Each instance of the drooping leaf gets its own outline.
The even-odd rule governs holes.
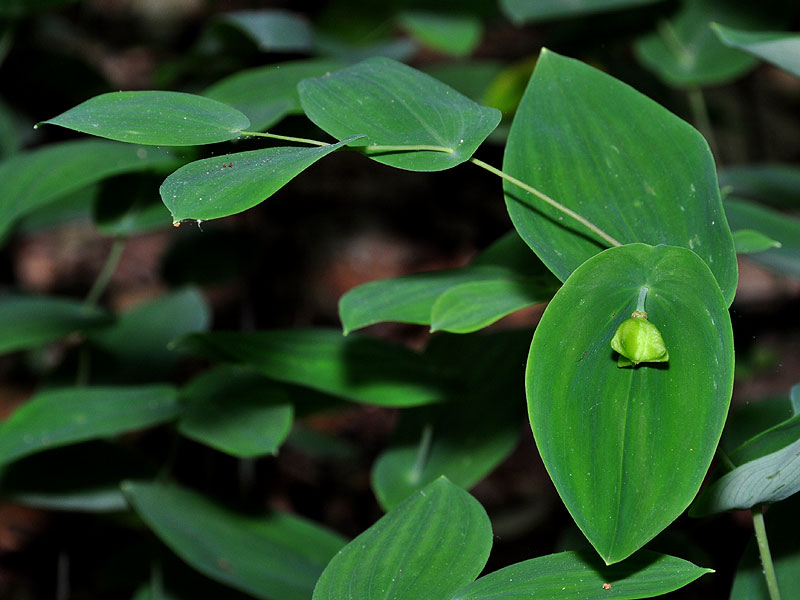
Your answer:
[[[622,243],[640,242],[688,247],[710,266],[728,304],[732,301],[738,279],[733,241],[720,201],[713,158],[704,139],[695,129],[641,94],[609,76],[578,61],[543,51],[511,128],[504,161],[504,171],[577,212]],[[572,219],[515,186],[504,183],[508,211],[518,232],[561,281],[584,262],[608,244]]]
[[[234,512],[197,493],[173,484],[127,481],[121,487],[133,507],[142,519],[166,545],[193,567],[209,577],[260,598],[272,600],[308,600],[316,581],[326,564],[343,545],[345,541],[337,535],[315,524],[291,515],[275,511],[263,517],[253,517]]]
[[[294,412],[286,390],[251,370],[226,366],[220,366],[194,379],[181,390],[180,395],[184,403],[184,410],[178,423],[178,429],[183,435],[232,455],[240,457],[251,457],[277,453],[278,449],[290,432]]]
[[[719,170],[719,181],[722,188],[732,188],[731,195],[756,201],[776,208],[793,209],[797,212],[800,207],[800,168],[792,165],[782,164],[752,164],[727,167]]]
[[[38,124],[52,124],[88,134],[124,142],[149,145],[186,146],[213,143],[235,139],[251,124],[246,116],[235,109],[220,102],[197,95],[167,91],[129,91],[100,94],[59,115]]]
[[[729,2],[725,0],[684,0],[681,9],[671,17],[660,20],[655,31],[640,38],[634,46],[637,58],[669,85],[685,87],[696,87],[726,83],[743,75],[757,64],[757,59],[725,46],[717,37],[711,27],[712,21],[735,27],[756,27],[766,22],[774,22],[774,17],[750,4]]]
[[[0,163],[0,197],[4,198],[0,205],[0,240],[4,237],[17,219],[84,187],[113,175],[150,170],[174,168],[179,160],[170,150],[138,147],[114,142],[95,140],[82,140],[49,145],[33,151],[20,153]]]
[[[526,380],[531,426],[541,455],[558,492],[579,527],[607,564],[623,560],[660,532],[688,506],[698,490],[716,449],[730,402],[733,379],[733,341],[729,313],[709,268],[695,254],[682,248],[633,244],[601,252],[576,270],[549,304],[533,336]],[[634,368],[619,368],[609,342],[620,323],[629,318],[646,286],[645,311],[661,332],[669,354],[668,363],[644,363]]]
[[[752,254],[762,252],[774,248],[779,248],[783,245],[778,241],[772,239],[761,232],[751,229],[742,229],[733,231],[734,243],[737,254]]]
[[[771,507],[764,516],[771,554],[778,584],[782,598],[794,598],[800,594],[800,545],[794,524],[800,504],[800,497],[794,497]],[[733,584],[729,600],[772,600],[768,590],[755,538],[751,539],[739,564]]]
[[[220,21],[237,28],[253,40],[262,52],[303,52],[311,50],[313,43],[314,33],[310,23],[303,17],[285,10],[275,9],[267,10],[243,10],[224,13],[218,17]]]
[[[514,564],[482,577],[458,592],[451,600],[521,600],[525,598],[579,598],[583,600],[604,600],[609,598],[634,600],[656,596],[676,590],[713,571],[675,557],[643,551],[622,562],[608,566],[589,552],[565,552],[539,557]]]
[[[437,171],[453,167],[469,159],[477,148],[496,127],[502,115],[495,109],[478,105],[446,85],[419,71],[390,59],[373,58],[319,78],[303,80],[298,87],[302,106],[307,116],[318,126],[339,140],[363,133],[367,137],[358,141],[357,146],[436,146],[443,151],[424,150],[368,152],[371,158],[388,165],[414,171]]]
[[[108,324],[111,320],[106,311],[94,307],[90,307],[79,301],[64,298],[9,295],[0,298],[0,353],[36,347],[58,340],[74,332],[90,330]]]
[[[80,387],[45,391],[36,395],[21,406],[0,424],[0,464],[8,462],[47,449],[118,434],[156,425],[174,419],[179,412],[175,388],[164,385],[133,387]]]
[[[167,373],[181,355],[168,347],[171,341],[185,334],[207,330],[210,324],[210,310],[201,293],[193,289],[184,289],[157,298],[134,307],[121,315],[111,327],[92,333],[89,337],[92,344],[112,356],[118,364],[117,369],[126,364],[135,369],[144,371],[152,376],[161,373]]]
[[[329,563],[314,589],[313,600],[344,600],[351,597],[366,600],[417,600],[421,598],[448,599],[460,588],[474,579],[484,567],[492,544],[491,524],[482,506],[466,492],[442,477],[414,494],[343,548]]]
[[[165,180],[160,189],[161,198],[172,214],[174,224],[185,219],[202,220],[219,218],[238,213],[253,207],[272,195],[297,175],[320,159],[344,146],[355,138],[349,138],[338,143],[319,147],[278,147],[223,155],[192,162],[175,171]]]
[[[768,62],[800,78],[800,34],[788,32],[756,31],[750,31],[728,27],[714,22],[712,28],[722,42],[727,46],[741,50],[760,59]]]
[[[593,14],[623,9],[655,3],[662,0],[537,0],[533,3],[529,0],[501,0],[500,5],[506,16],[516,24],[520,25],[556,19],[574,18],[593,15]]]
[[[399,24],[415,38],[422,45],[437,51],[457,57],[467,56],[474,50],[480,41],[482,26],[480,20],[473,15],[463,14],[441,13],[421,10],[413,11],[402,11],[398,16]]]
[[[178,346],[212,358],[250,365],[269,378],[307,387],[349,400],[385,406],[414,406],[438,401],[443,396],[445,384],[433,368],[418,354],[406,348],[375,339],[353,335],[344,338],[339,331],[322,329],[305,329],[250,332],[216,332],[190,335],[182,339]]]
[[[774,247],[747,257],[749,259],[777,272],[800,277],[800,219],[747,201],[736,198],[727,197],[724,204],[726,214],[731,227],[735,231],[753,228],[771,239],[780,242],[780,247]]]
[[[205,90],[204,95],[234,107],[250,119],[250,129],[254,131],[264,131],[288,114],[303,114],[296,86],[303,79],[310,77],[318,77],[342,67],[342,62],[323,59],[309,59],[311,60],[292,61],[241,71],[218,82]]]

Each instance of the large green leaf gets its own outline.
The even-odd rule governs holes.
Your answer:
[[[623,560],[665,528],[687,507],[697,492],[716,449],[731,398],[733,378],[733,344],[731,324],[726,305],[709,269],[693,252],[677,247],[633,244],[601,252],[576,270],[552,300],[534,334],[528,362],[526,382],[531,425],[543,461],[564,503],[583,532],[607,564]],[[644,287],[648,288],[644,308],[663,337],[670,358],[667,363],[643,363],[635,368],[619,368],[609,343],[621,322],[629,318]]]
[[[248,516],[228,510],[197,493],[173,484],[138,482],[123,482],[123,491],[140,517],[172,550],[193,567],[207,576],[260,598],[272,600],[308,600],[316,581],[326,564],[344,544],[344,540],[337,535],[303,519],[275,511],[263,517]]]
[[[739,49],[800,77],[800,34],[795,33],[739,30],[714,23],[712,27],[719,38],[724,44],[730,47]]]
[[[83,140],[49,145],[29,152],[20,153],[0,163],[0,217],[0,240],[17,219],[41,207],[93,183],[117,174],[175,167],[178,161],[177,157],[168,150],[138,147],[114,142],[95,140]]]
[[[9,295],[0,298],[0,353],[35,347],[60,339],[76,331],[82,331],[100,327],[110,322],[110,317],[104,310],[87,306],[83,303],[72,299],[49,297],[32,297]]]
[[[659,20],[655,31],[640,38],[635,45],[637,58],[667,83],[674,86],[695,87],[726,83],[741,76],[757,64],[757,59],[725,46],[717,37],[711,27],[713,21],[736,27],[757,27],[767,19],[769,12],[748,3],[731,2],[727,0],[684,0],[682,8],[668,19]]]
[[[695,129],[635,90],[609,76],[578,61],[543,51],[512,125],[504,161],[504,170],[577,212],[622,243],[639,242],[689,247],[711,267],[728,305],[733,300],[737,281],[737,267],[733,241],[720,201],[713,158],[704,139]],[[506,182],[504,187],[509,214],[519,234],[562,281],[587,259],[607,245],[580,224],[526,192]]]
[[[402,11],[398,16],[399,23],[406,30],[422,45],[443,53],[459,57],[469,55],[479,43],[482,32],[482,26],[480,20],[472,15],[434,12],[417,10],[413,11]]]
[[[172,214],[174,224],[184,219],[203,220],[223,217],[238,213],[253,207],[272,195],[297,175],[320,159],[346,145],[353,137],[338,143],[317,147],[287,147],[271,148],[218,156],[193,162],[182,167],[168,177],[160,188],[161,198]]]
[[[712,570],[696,566],[682,559],[646,551],[642,551],[624,562],[608,566],[588,552],[565,552],[539,557],[514,564],[482,577],[458,592],[451,600],[523,600],[531,598],[579,598],[583,600],[604,600],[609,598],[634,600],[661,595],[683,587]]]
[[[118,434],[159,424],[174,419],[179,411],[175,388],[163,385],[135,387],[82,387],[46,391],[35,396],[21,406],[0,425],[0,463],[5,463],[47,449]]]
[[[164,91],[130,91],[106,93],[96,96],[57,116],[38,124],[50,124],[101,137],[125,142],[149,145],[184,146],[213,143],[235,139],[251,124],[246,116],[235,109],[220,102],[197,95]]]
[[[459,588],[473,581],[485,565],[492,543],[491,524],[482,506],[469,494],[442,477],[407,499],[342,549],[327,566],[314,589],[313,600],[418,600],[422,598],[441,600],[449,599]]]
[[[503,11],[512,21],[519,25],[527,23],[558,19],[580,17],[597,13],[610,11],[654,3],[662,0],[538,0],[534,1],[528,0],[501,0],[500,4]]]
[[[307,20],[301,16],[285,10],[271,9],[269,10],[243,10],[224,13],[218,19],[240,30],[253,40],[261,51],[268,52],[305,52],[311,50],[313,41],[313,29]]]
[[[338,330],[306,329],[251,332],[216,332],[190,335],[182,339],[178,346],[185,347],[210,357],[250,365],[269,378],[308,387],[349,400],[387,406],[413,406],[439,401],[444,393],[443,383],[432,366],[419,355],[408,349],[375,339],[353,335],[345,338]]]
[[[446,85],[415,69],[387,58],[372,58],[355,65],[316,79],[305,79],[298,86],[302,106],[307,116],[321,128],[339,140],[358,134],[365,134],[366,138],[358,141],[357,146],[436,146],[444,151],[417,150],[369,153],[372,158],[387,165],[415,171],[437,171],[453,167],[469,159],[477,148],[498,125],[501,115],[498,110],[477,104]]]
[[[748,259],[758,263],[774,271],[800,277],[800,219],[792,217],[786,214],[740,199],[729,197],[724,202],[725,211],[731,227],[734,231],[752,228],[774,240],[780,243],[780,247],[775,247],[748,257]]]
[[[292,61],[241,71],[214,84],[205,90],[204,95],[229,105],[239,110],[249,118],[251,131],[264,131],[288,114],[303,114],[296,86],[301,80],[310,77],[318,77],[343,66],[340,62],[321,59]]]
[[[250,457],[276,453],[290,431],[293,419],[293,409],[285,389],[251,370],[227,366],[220,366],[194,379],[182,389],[180,394],[184,404],[184,410],[178,423],[178,429],[183,435],[232,455],[242,457]]]

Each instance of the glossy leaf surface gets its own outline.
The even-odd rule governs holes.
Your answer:
[[[135,387],[91,387],[50,390],[36,395],[13,412],[0,426],[0,463],[5,463],[47,449],[136,430],[166,422],[176,417],[179,411],[176,392],[173,387],[162,385]]]
[[[241,212],[258,204],[276,192],[293,178],[318,160],[337,150],[348,143],[349,139],[338,143],[319,147],[278,147],[217,156],[189,163],[173,173],[165,180],[160,189],[161,198],[172,214],[173,222],[178,223],[184,219],[201,220],[220,218]]]
[[[145,523],[179,556],[197,570],[214,579],[260,598],[272,600],[307,600],[323,568],[345,542],[338,535],[302,519],[279,512],[273,512],[263,517],[253,517],[234,512],[193,491],[170,484],[128,481],[123,484],[123,491],[133,507]]]
[[[623,562],[608,566],[589,552],[564,552],[540,557],[517,563],[484,576],[459,591],[451,600],[523,600],[531,598],[579,598],[583,600],[604,600],[609,598],[634,600],[661,595],[683,587],[712,570],[699,567],[682,559],[647,551],[643,551]]]
[[[71,333],[100,327],[110,322],[110,316],[103,310],[87,306],[82,302],[65,298],[10,295],[0,298],[0,353],[36,347],[63,338]]]
[[[54,144],[35,150],[18,154],[0,163],[0,195],[4,200],[0,204],[0,240],[17,219],[90,184],[118,174],[174,167],[178,161],[177,157],[168,150],[138,147],[114,142],[95,140],[83,140]]]
[[[726,27],[715,22],[712,27],[719,38],[725,45],[741,50],[760,59],[764,60],[800,78],[800,34],[784,32],[750,31]]]
[[[444,151],[417,150],[370,153],[371,158],[388,165],[414,171],[437,171],[453,167],[469,159],[477,148],[496,127],[501,119],[500,111],[479,105],[444,84],[421,72],[390,59],[374,58],[319,78],[303,80],[298,87],[302,106],[307,116],[323,130],[340,140],[363,133],[367,138],[358,141],[357,146],[390,146],[427,145],[439,147]]]
[[[695,129],[635,90],[605,74],[582,63],[544,50],[512,125],[504,160],[504,171],[550,196],[583,216],[622,243],[639,242],[682,246],[696,252],[711,268],[728,304],[733,300],[737,281],[737,269],[733,241],[720,201],[713,158],[704,139]],[[577,222],[509,183],[504,184],[508,211],[519,234],[562,281],[588,258],[602,250],[607,244]]]
[[[503,11],[510,19],[518,25],[556,19],[562,19],[586,16],[608,11],[619,10],[631,7],[655,3],[661,0],[538,0],[534,1],[526,0],[501,0],[500,4]]]
[[[800,277],[800,219],[747,201],[729,197],[724,201],[725,211],[732,229],[736,231],[752,228],[780,243],[780,248],[772,248],[747,258],[774,271]]]
[[[208,98],[186,93],[162,91],[133,91],[129,92],[114,92],[96,96],[65,112],[40,124],[52,124],[96,136],[124,142],[151,145],[182,146],[207,144],[235,139],[250,125],[248,118],[232,107]]]
[[[207,372],[191,381],[180,392],[185,407],[178,424],[178,429],[183,435],[232,455],[240,457],[251,457],[277,453],[279,447],[289,434],[293,419],[293,407],[285,390],[255,372],[245,369],[222,366]]]
[[[349,598],[364,600],[417,600],[421,598],[449,599],[458,589],[475,579],[485,565],[492,543],[491,524],[482,506],[467,493],[444,478],[440,478],[414,494],[343,548],[329,563],[314,589],[313,600],[345,600]]]
[[[209,357],[249,365],[270,378],[311,388],[349,400],[385,406],[414,406],[438,401],[444,392],[442,380],[420,355],[410,350],[380,340],[352,335],[345,338],[339,331],[322,329],[264,331],[248,333],[218,332],[191,335],[182,339],[178,345]]]
[[[733,338],[727,307],[707,266],[694,253],[679,247],[634,244],[604,251],[578,268],[550,302],[535,332],[528,360],[526,382],[531,426],[543,461],[566,507],[601,557],[609,564],[625,559],[671,523],[694,498],[712,459],[727,414],[733,384]],[[669,353],[669,362],[621,369],[609,343],[620,323],[630,317],[642,287],[648,287],[645,307],[649,320],[659,328]]]
[[[288,114],[303,114],[296,86],[303,79],[310,77],[318,77],[342,67],[341,62],[329,60],[315,59],[314,60],[292,61],[240,71],[214,84],[205,90],[204,95],[229,105],[244,113],[250,121],[250,129],[254,131],[264,131]]]
[[[745,73],[756,65],[756,59],[726,46],[719,40],[711,27],[712,21],[735,27],[752,27],[764,22],[765,15],[747,3],[733,3],[726,0],[685,0],[680,10],[671,17],[659,21],[655,31],[639,39],[634,47],[639,60],[669,85],[687,87],[697,87],[724,83],[735,79]]]
[[[465,14],[454,14],[425,11],[405,11],[399,14],[399,23],[405,29],[422,45],[440,52],[458,57],[469,55],[479,43],[482,32],[482,27],[479,18]]]

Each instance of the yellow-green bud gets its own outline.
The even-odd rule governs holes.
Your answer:
[[[638,313],[634,312],[632,317],[622,322],[615,333],[611,341],[611,347],[620,354],[617,367],[626,367],[636,365],[642,362],[668,362],[669,356],[665,344],[657,327],[647,320],[645,313]]]

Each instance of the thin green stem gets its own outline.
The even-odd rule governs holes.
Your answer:
[[[718,157],[716,142],[707,107],[703,93],[700,88],[693,88],[686,91],[689,102],[693,120],[698,129],[707,141],[711,150],[715,157]]]
[[[751,510],[752,513],[757,543],[769,594],[771,600],[780,600],[781,598],[767,537],[763,513],[763,506]]]
[[[295,137],[269,133],[243,131],[239,133],[243,136],[254,137],[261,137],[280,140],[312,145],[319,146],[326,146],[331,145],[330,143],[312,139]]]
[[[498,176],[525,191],[537,197],[556,209],[578,222],[605,241],[612,247],[618,247],[622,245],[619,241],[614,238],[582,216],[563,205],[542,192],[531,186],[476,158],[472,157],[470,162]]]
[[[411,472],[411,481],[421,481],[422,474],[429,458],[432,441],[433,431],[433,427],[431,423],[426,423],[421,434],[416,460]]]
[[[639,295],[637,301],[637,306],[636,311],[642,313],[646,313],[645,306],[646,297],[649,292],[649,287],[643,285],[640,289]]]
[[[125,246],[125,240],[117,237],[114,241],[105,263],[102,268],[84,301],[84,305],[88,307],[92,307],[96,306],[101,296],[109,283],[114,272],[118,264]]]

